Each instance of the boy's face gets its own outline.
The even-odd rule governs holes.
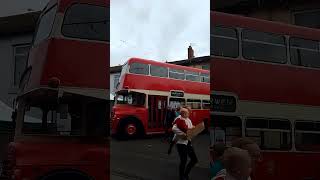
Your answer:
[[[189,117],[189,113],[187,109],[183,108],[184,109],[181,109],[180,113],[183,118],[188,118]]]

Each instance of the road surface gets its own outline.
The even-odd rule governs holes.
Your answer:
[[[175,148],[173,150],[171,155],[167,155],[168,144],[162,141],[161,142],[161,137],[152,137],[143,139],[124,141],[119,141],[112,138],[111,145],[111,180],[125,180],[129,179],[142,180],[178,180],[178,172],[179,158]],[[199,162],[190,174],[190,179],[209,179],[209,174],[208,169],[209,165],[208,152],[209,136],[205,134],[199,136],[193,140],[193,145],[199,160]]]

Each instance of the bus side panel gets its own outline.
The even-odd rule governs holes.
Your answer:
[[[320,93],[315,93],[320,91],[320,84],[315,81],[309,81],[320,75],[320,71],[296,67],[290,67],[286,65],[278,65],[255,62],[235,60],[229,60],[225,59],[213,58],[212,80],[214,78],[214,91],[225,91],[234,93],[238,95],[240,100],[286,103],[291,104],[316,105],[320,106]]]
[[[258,164],[257,168],[253,177],[253,179],[266,180],[271,180],[269,179],[278,180],[288,179],[295,180],[302,180],[306,178],[320,179],[320,168],[317,162],[319,162],[320,158],[319,153],[307,153],[285,152],[263,152],[263,158],[262,162]]]
[[[128,86],[129,89],[138,89],[151,90],[164,91],[168,92],[172,90],[178,90],[183,91],[186,93],[198,94],[202,94],[209,95],[209,84],[205,83],[195,82],[188,82],[186,86],[187,81],[181,80],[171,81],[165,78],[154,77],[150,76],[143,81],[137,81],[137,79],[140,79],[145,75],[128,74],[127,73],[124,81],[122,85],[124,87]],[[148,79],[148,82],[145,81]],[[175,87],[174,89],[172,88]],[[198,88],[193,88],[196,87]]]
[[[87,88],[108,89],[110,79],[109,79],[107,75],[109,71],[109,49],[107,44],[101,43],[97,43],[82,41],[78,41],[58,39],[53,39],[49,46],[48,59],[45,69],[41,84],[47,84],[48,80],[52,77],[56,77],[60,79],[62,86],[81,87]]]

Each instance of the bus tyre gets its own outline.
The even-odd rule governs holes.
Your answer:
[[[130,119],[125,121],[122,124],[120,128],[121,130],[120,132],[122,140],[123,139],[130,139],[138,137],[139,134],[140,136],[140,127],[138,123],[135,121]]]

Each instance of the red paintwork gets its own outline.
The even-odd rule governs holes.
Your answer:
[[[55,77],[60,80],[60,86],[82,88],[91,88],[105,90],[109,90],[109,43],[92,41],[80,40],[81,41],[66,39],[59,37],[49,37],[49,39],[41,42],[30,50],[28,62],[28,68],[32,68],[30,76],[26,85],[22,92],[22,94],[47,85],[50,78]],[[108,161],[109,154],[107,141],[101,142],[93,142],[97,139],[90,139],[82,142],[80,138],[76,138],[78,141],[71,140],[67,137],[40,136],[29,137],[25,140],[16,139],[10,146],[16,152],[14,158],[16,161],[16,166],[21,172],[19,177],[24,178],[35,179],[48,173],[61,169],[72,169],[80,171],[92,177],[97,180],[104,180],[109,179],[109,165]],[[94,4],[109,7],[109,0],[100,0],[88,1],[82,0],[78,1],[70,0],[60,1],[58,5],[60,13],[64,14],[64,12],[71,3],[76,2],[80,2]]]
[[[182,91],[186,93],[196,94],[209,95],[210,91],[208,83],[194,82],[182,80],[176,80],[165,78],[155,77],[142,75],[132,74],[131,73],[123,75],[125,76],[120,77],[120,82],[118,90],[127,89],[125,88],[131,89],[150,90],[163,91],[168,92],[171,90],[178,90]],[[114,114],[112,124],[112,134],[117,133],[119,122],[129,116],[134,116],[139,119],[144,127],[146,133],[160,133],[164,132],[164,127],[152,128],[148,128],[148,108],[140,107],[118,104],[113,107]],[[136,62],[147,64],[151,64],[160,66],[165,67],[170,67],[183,70],[187,70],[199,72],[204,73],[209,73],[209,71],[195,68],[159,62],[137,58],[130,58],[127,63],[130,64]],[[209,110],[193,110],[190,115],[190,119],[192,120],[195,125],[205,120],[209,120]]]
[[[285,64],[271,64],[240,59],[216,58],[211,56],[211,69],[210,73],[211,81],[211,90],[231,92],[237,95],[240,100],[258,101],[319,106],[320,102],[320,86],[314,78],[320,76],[320,70],[293,66]],[[320,179],[320,169],[317,163],[320,159],[319,153],[278,152],[263,152],[263,160],[259,165],[253,179],[266,180],[272,179],[276,180],[284,179],[301,180],[308,177],[312,177],[316,179]],[[320,40],[320,30],[311,29],[261,20],[214,12],[211,12],[211,24],[217,24],[226,26],[247,28],[267,32],[290,35],[310,39]],[[269,169],[274,165],[273,172]]]
[[[93,4],[96,5],[109,7],[110,5],[110,0],[59,0],[59,7],[58,11],[61,12],[65,12],[67,8],[71,6],[72,4],[77,3]]]
[[[109,179],[108,175],[109,165],[107,157],[109,157],[109,153],[107,149],[107,144],[101,143],[97,144],[89,142],[85,143],[86,142],[71,143],[62,138],[57,141],[55,137],[47,137],[37,142],[32,142],[26,141],[11,143],[10,146],[15,149],[16,169],[20,169],[20,177],[25,177],[31,179],[36,179],[49,173],[53,170],[66,169],[70,169],[79,170],[88,176],[103,180]],[[55,142],[51,142],[49,141],[55,139]],[[34,137],[35,140],[39,137]]]

